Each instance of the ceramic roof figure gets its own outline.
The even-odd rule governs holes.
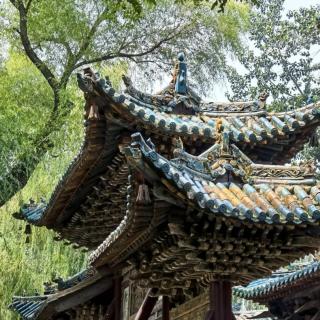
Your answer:
[[[187,66],[185,62],[184,61],[185,58],[184,53],[179,53],[178,57],[177,68],[177,72],[175,86],[175,91],[180,94],[184,94],[183,95],[187,93]]]

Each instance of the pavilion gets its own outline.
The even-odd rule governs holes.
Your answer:
[[[223,103],[205,102],[189,87],[187,80],[187,64],[180,53],[170,84],[157,94],[147,94],[136,89],[130,79],[124,77],[126,88],[125,93],[117,94],[110,82],[88,68],[78,75],[78,83],[85,96],[85,139],[79,154],[70,165],[48,202],[26,204],[15,216],[39,227],[43,226],[57,232],[57,238],[75,247],[90,250],[88,276],[73,285],[60,288],[36,297],[15,297],[11,307],[25,319],[51,319],[80,320],[85,319],[146,320],[159,308],[162,320],[179,319],[179,314],[185,314],[184,319],[233,320],[231,297],[232,285],[245,285],[315,250],[320,244],[320,188],[315,177],[315,167],[311,161],[298,166],[286,164],[309,140],[320,121],[320,103],[313,103],[291,111],[275,113],[266,111],[266,94],[262,94],[256,101]],[[200,299],[206,299],[207,303],[196,303]]]

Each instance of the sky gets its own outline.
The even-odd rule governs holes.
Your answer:
[[[298,0],[287,0],[285,3],[285,9],[288,10],[293,10],[298,9],[302,7],[306,7],[319,4],[320,3],[319,0],[302,0],[304,1]]]

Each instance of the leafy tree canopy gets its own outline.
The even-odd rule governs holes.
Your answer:
[[[130,3],[121,1],[85,0],[51,0],[49,6],[47,1],[21,0],[5,0],[2,8],[0,21],[1,35],[11,49],[9,56],[14,52],[26,55],[38,71],[36,82],[31,81],[34,75],[27,72],[19,75],[24,78],[23,83],[15,87],[15,82],[8,83],[5,98],[9,99],[18,88],[26,86],[23,92],[19,92],[12,108],[18,115],[25,110],[20,106],[20,102],[37,92],[30,100],[30,109],[45,103],[42,114],[47,120],[42,126],[31,126],[35,134],[25,135],[23,144],[31,145],[33,149],[19,148],[19,138],[15,148],[2,159],[12,158],[12,161],[5,161],[5,175],[0,182],[0,206],[25,184],[41,158],[54,144],[52,133],[60,128],[75,103],[69,93],[69,85],[74,72],[89,64],[96,68],[103,66],[123,63],[129,68],[136,64],[149,77],[159,77],[159,70],[170,70],[177,53],[182,49],[187,53],[194,79],[201,79],[200,83],[207,86],[222,73],[225,62],[224,53],[226,49],[236,52],[241,46],[240,33],[247,28],[248,6],[232,2],[227,6],[224,14],[218,14],[204,6],[197,7],[191,2],[186,1],[184,5],[178,4],[173,0],[158,1],[156,6],[147,1],[141,2],[143,9],[139,14]],[[44,97],[49,98],[44,102],[40,96],[39,81],[45,92]],[[6,62],[3,67],[3,72],[8,74]]]
[[[316,63],[311,50],[316,50],[320,43],[319,27],[320,6],[314,6],[284,13],[284,0],[266,0],[251,14],[248,33],[248,37],[250,41],[250,48],[241,48],[238,55],[240,62],[244,68],[245,72],[240,72],[234,67],[229,67],[227,72],[231,85],[232,93],[229,97],[236,100],[246,98],[250,99],[256,97],[263,91],[268,92],[274,100],[273,108],[284,109],[300,106],[308,101],[309,96],[319,96],[319,76],[320,64]]]
[[[212,10],[218,8],[219,13],[220,12],[224,12],[225,7],[227,6],[228,0],[193,0],[194,5],[199,6],[203,5],[208,6],[212,9]],[[125,0],[130,4],[131,4],[136,12],[141,13],[143,10],[143,2],[146,2],[153,5],[156,5],[158,1],[156,0],[148,0],[144,1],[136,0]],[[251,3],[255,5],[259,5],[260,1],[260,0],[249,0],[245,2]],[[178,4],[184,4],[187,2],[192,2],[189,0],[176,0],[175,2]],[[241,2],[242,0],[238,1]]]

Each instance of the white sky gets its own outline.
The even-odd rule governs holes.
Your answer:
[[[298,9],[302,7],[306,7],[319,4],[320,3],[319,0],[302,0],[304,1],[298,0],[287,0],[285,3],[285,10],[293,10]]]

